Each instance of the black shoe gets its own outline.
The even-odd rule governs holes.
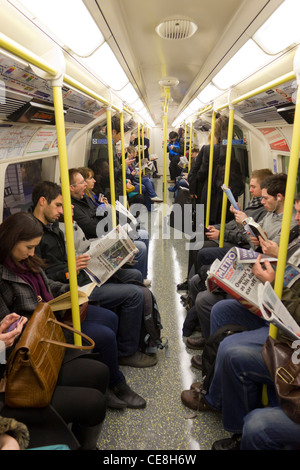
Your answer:
[[[192,366],[193,366],[198,369],[201,370],[202,370],[202,355],[196,355],[192,357],[191,362]]]
[[[157,174],[153,174],[153,176],[151,177],[156,178],[160,178],[161,176]]]
[[[204,349],[206,341],[204,337],[200,336],[196,336],[192,337],[188,337],[186,341],[186,344],[188,348],[193,349]]]
[[[187,280],[182,283],[180,284],[177,284],[177,290],[187,290],[189,289],[188,282]]]
[[[125,402],[128,408],[138,409],[139,408],[144,408],[146,405],[146,401],[129,387],[126,382],[123,382],[113,387],[113,391],[118,398],[124,402]]]
[[[113,409],[122,409],[127,407],[127,404],[123,401],[119,399],[111,389],[108,389],[106,393],[107,407]]]
[[[214,442],[212,446],[212,450],[240,450],[240,444],[242,435],[240,434],[234,434],[231,438],[223,439]]]

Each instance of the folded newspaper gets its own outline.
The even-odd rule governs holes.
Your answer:
[[[234,197],[231,190],[224,184],[221,187],[221,188],[226,195],[229,200],[234,208],[239,211],[240,211],[240,209],[237,203],[237,202]]]
[[[90,259],[85,270],[92,280],[99,286],[106,282],[116,271],[126,263],[131,261],[138,251],[138,250],[129,237],[126,231],[119,225],[104,237],[92,241],[89,249],[85,254],[89,255]]]
[[[264,319],[272,323],[279,329],[283,330],[287,335],[293,339],[300,339],[300,327],[288,311],[276,294],[273,289],[270,283],[266,282],[267,283],[259,285],[258,290],[258,295],[260,310]]]
[[[209,269],[208,276],[206,282],[208,290],[212,292],[219,287],[241,303],[253,313],[261,317],[260,307],[258,295],[258,289],[262,282],[252,273],[252,267],[258,256],[260,254],[252,250],[248,250],[236,247],[232,247],[221,260],[216,259]],[[296,267],[288,264],[285,269],[284,284],[285,287],[290,287],[300,275],[300,270]],[[267,259],[271,262],[277,261],[277,259],[262,255],[261,263]]]

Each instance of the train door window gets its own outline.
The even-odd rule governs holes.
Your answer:
[[[32,191],[35,185],[42,180],[42,159],[29,161],[22,163],[11,164],[6,168],[4,190],[4,198],[3,219],[4,219],[11,214],[22,211],[27,211],[31,204]]]
[[[281,163],[282,167],[282,172],[287,174],[288,172],[289,160],[289,156],[280,156]],[[298,169],[296,183],[295,194],[298,194],[300,191],[300,165],[298,165]]]

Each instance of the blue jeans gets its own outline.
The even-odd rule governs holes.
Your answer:
[[[145,205],[148,211],[151,211],[151,204],[152,206],[151,198],[153,198],[157,196],[152,183],[150,179],[147,177],[143,177],[142,180],[142,194],[144,195],[145,201]],[[140,190],[140,185],[138,184],[134,184],[135,188],[135,191],[139,192]]]
[[[137,232],[139,238],[135,240],[135,238],[133,241],[135,245],[138,249],[140,252],[136,254],[134,259],[138,262],[134,265],[135,269],[139,270],[141,272],[143,279],[147,279],[148,267],[148,257],[149,239],[149,235],[147,231],[143,229],[139,229]]]
[[[245,417],[241,445],[241,450],[277,450],[288,449],[290,450],[299,449],[300,443],[300,424],[296,423],[288,418],[288,416],[278,407],[266,408],[253,410]]]
[[[138,351],[143,310],[143,296],[142,291],[139,286],[130,283],[126,284],[111,281],[104,283],[101,287],[96,286],[89,297],[89,301],[99,302],[100,306],[109,309],[116,310],[119,318],[119,322],[117,336],[117,347],[119,356],[129,356]],[[134,269],[119,270],[118,275],[124,283],[129,278],[133,278],[135,273]]]
[[[261,353],[262,347],[268,336],[270,327],[264,326],[258,329],[236,333],[224,339],[220,344],[217,355],[214,374],[208,393],[205,397],[208,403],[216,409],[222,411],[223,426],[227,431],[235,433],[242,433],[244,418],[249,412],[262,406],[262,388],[263,384],[267,384],[269,402],[271,406],[277,405],[277,401],[272,379],[264,362]]]
[[[118,316],[113,312],[107,309],[92,305],[89,305],[85,320],[82,322],[81,327],[82,332],[86,334],[95,341],[95,346],[94,351],[99,353],[100,359],[109,369],[110,373],[110,385],[112,386],[125,380],[124,376],[119,369],[118,360],[118,350],[116,336],[118,329]]]
[[[235,324],[243,326],[247,329],[251,330],[254,329],[259,328],[268,324],[267,322],[253,313],[252,314],[249,310],[236,300],[232,299],[225,299],[218,302],[212,307],[210,317],[210,334],[212,334],[218,329],[222,326],[230,324]]]

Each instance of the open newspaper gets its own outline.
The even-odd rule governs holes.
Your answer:
[[[276,294],[273,289],[270,283],[266,282],[265,284],[261,284],[258,289],[258,295],[260,310],[264,319],[272,323],[279,329],[283,330],[287,335],[293,339],[300,339],[300,327],[288,311]]]
[[[258,289],[262,282],[253,274],[252,269],[253,264],[256,260],[259,254],[252,250],[247,250],[242,248],[232,247],[221,260],[216,259],[210,268],[206,282],[208,290],[212,292],[219,287],[241,303],[253,313],[259,316],[261,316],[258,294]],[[284,287],[290,287],[300,275],[300,270],[293,265],[287,265],[285,269],[284,282]],[[268,259],[274,268],[276,263],[277,259],[262,255],[261,263]]]
[[[92,280],[99,286],[105,282],[121,267],[126,263],[132,260],[135,254],[138,253],[138,250],[129,237],[125,230],[119,225],[104,237],[92,241],[89,250],[85,253],[91,257],[85,270]]]
[[[69,291],[64,293],[48,302],[53,312],[63,310],[69,309],[72,307],[71,298],[71,292]],[[96,285],[95,281],[85,285],[78,288],[78,304],[81,305],[88,301],[89,296]]]

